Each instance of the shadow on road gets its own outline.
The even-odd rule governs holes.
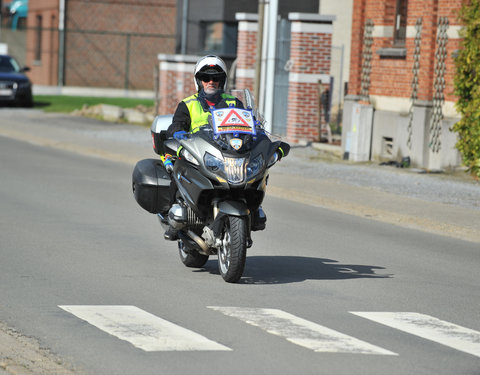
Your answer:
[[[361,278],[389,278],[393,276],[389,274],[378,274],[375,272],[386,269],[383,267],[368,265],[362,265],[340,264],[336,260],[317,258],[293,256],[248,256],[244,273],[239,283],[248,284],[276,284],[293,283],[308,280],[341,280]],[[212,259],[206,264],[204,269],[209,272],[215,274],[219,274],[217,264],[217,260]]]

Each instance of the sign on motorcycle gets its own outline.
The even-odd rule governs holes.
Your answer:
[[[214,131],[216,135],[231,133],[255,134],[255,129],[252,111],[235,108],[229,108],[227,109],[222,109],[212,110],[213,123]]]

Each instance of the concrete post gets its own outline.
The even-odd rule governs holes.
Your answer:
[[[196,92],[193,75],[196,62],[201,57],[188,55],[174,55],[158,54],[159,66],[159,115],[173,114],[179,102],[188,96]]]

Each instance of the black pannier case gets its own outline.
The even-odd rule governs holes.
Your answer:
[[[151,213],[166,213],[170,207],[169,191],[170,183],[170,177],[168,173],[165,169],[161,160],[155,159],[145,159],[137,162],[132,175],[132,186],[135,199],[140,206]]]

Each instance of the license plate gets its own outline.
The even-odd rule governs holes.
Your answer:
[[[10,89],[0,89],[0,96],[11,96],[13,93],[14,92]]]

